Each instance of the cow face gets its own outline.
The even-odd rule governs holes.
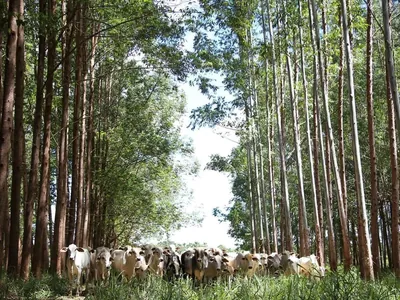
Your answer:
[[[101,251],[97,256],[96,261],[102,265],[107,269],[110,269],[113,259],[111,255],[110,251]]]
[[[70,260],[74,261],[76,256],[76,251],[80,252],[84,252],[84,249],[80,247],[78,247],[74,244],[70,244],[68,247],[64,247],[59,251],[62,252],[68,252],[68,254],[69,260]]]
[[[221,271],[222,267],[222,259],[220,255],[211,255],[213,256],[208,256],[209,265],[213,265],[217,271]]]
[[[208,256],[207,252],[202,249],[195,249],[195,253],[194,257],[196,262],[197,269],[202,270],[208,267]]]

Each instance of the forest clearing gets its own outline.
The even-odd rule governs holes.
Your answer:
[[[229,267],[233,280],[230,285],[223,282],[196,287],[182,278],[173,283],[148,275],[123,285],[113,275],[106,286],[89,286],[85,296],[94,298],[171,299],[362,299],[399,299],[400,257],[399,167],[400,105],[398,87],[400,52],[400,2],[390,0],[197,0],[191,1],[159,0],[7,0],[0,3],[0,293],[7,298],[51,298],[66,295],[74,280],[78,287],[84,283],[75,277],[68,282],[66,277],[92,271],[91,267],[101,265],[103,275],[114,267],[130,280],[138,263],[143,272],[156,261],[162,262],[170,254],[142,247],[155,241],[160,248],[174,244],[170,234],[194,224],[201,226],[203,218],[193,208],[192,193],[185,178],[196,178],[200,165],[195,156],[193,141],[182,135],[182,128],[222,127],[220,135],[227,138],[230,131],[239,141],[228,156],[211,155],[205,168],[229,175],[232,196],[227,207],[214,207],[213,216],[229,224],[229,235],[235,239],[237,247],[218,254],[205,252],[199,246],[225,248],[221,245],[180,245],[194,269],[184,271],[199,285],[209,260],[229,263],[228,252],[237,263]],[[280,265],[279,276],[235,276],[241,261],[257,262],[287,253],[295,270],[285,277],[286,265]],[[182,84],[192,85],[210,101],[187,112],[187,101],[196,101],[196,95],[183,93]],[[320,281],[299,276],[304,270],[303,261],[327,273]],[[99,263],[111,258],[107,266]]]

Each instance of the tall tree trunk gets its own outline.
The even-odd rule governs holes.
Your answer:
[[[359,227],[361,231],[358,235],[362,235],[361,241],[362,241],[361,247],[362,251],[363,262],[362,266],[365,266],[365,278],[373,280],[374,278],[370,241],[369,226],[368,227],[367,213],[365,199],[363,177],[358,132],[358,131],[355,96],[353,68],[353,60],[347,24],[347,15],[346,0],[341,0],[342,8],[342,17],[343,33],[345,45],[346,58],[350,104],[352,136],[353,154],[355,165],[355,177],[356,191],[358,203],[358,207],[360,211]]]
[[[256,219],[258,223],[258,238],[256,242],[257,247],[256,252],[265,252],[264,243],[264,234],[262,202],[264,201],[262,193],[261,182],[259,171],[259,161],[258,152],[261,150],[257,146],[258,132],[257,128],[258,120],[258,109],[257,88],[255,80],[254,63],[253,55],[251,50],[247,53],[248,57],[249,95],[249,111],[250,117],[249,121],[250,131],[249,131],[251,143],[252,154],[252,158],[254,162],[254,178],[255,196],[254,201],[257,211]],[[252,40],[251,29],[249,28],[247,32],[248,45],[252,48]]]
[[[3,31],[0,31],[0,76],[0,120],[2,119],[3,105],[4,90],[3,89],[3,54],[4,56],[3,47]],[[0,11],[6,11],[7,9],[7,3],[6,1],[2,1],[1,3],[0,1]]]
[[[386,74],[387,86],[387,95],[389,111],[389,119],[393,118],[392,107],[394,107],[396,114],[397,128],[398,136],[400,136],[400,101],[398,93],[394,63],[392,39],[391,34],[390,14],[389,13],[390,0],[382,0],[383,26],[384,30],[385,46]],[[395,126],[394,121],[390,121],[389,126],[391,149],[392,181],[392,221],[391,225],[392,229],[392,251],[393,268],[397,278],[400,278],[400,256],[399,250],[400,246],[399,237],[399,185],[398,178],[397,155],[396,150],[397,152],[396,139],[395,135],[391,133],[391,128],[393,125],[393,131]],[[390,100],[394,104],[389,104]]]
[[[380,273],[379,238],[378,209],[379,204],[378,201],[377,172],[376,154],[375,145],[375,137],[374,114],[373,89],[373,78],[372,74],[373,70],[373,31],[372,0],[368,0],[367,5],[367,40],[366,61],[367,89],[366,96],[367,100],[368,122],[369,145],[370,163],[370,173],[371,195],[371,232],[372,256],[374,275],[377,279]]]
[[[314,167],[313,163],[314,163],[312,143],[310,125],[308,92],[307,87],[308,87],[307,78],[305,70],[305,63],[303,41],[303,32],[302,30],[303,24],[300,24],[299,29],[300,55],[301,70],[302,78],[302,82],[304,102],[304,109],[306,121],[307,147],[309,157],[310,169],[311,182],[312,198],[312,202],[314,215],[314,219],[316,247],[316,254],[319,259],[319,262],[322,267],[324,266],[324,251],[323,247],[321,226],[319,220],[318,207],[318,203],[315,174]],[[298,0],[298,13],[301,20],[302,20],[302,9],[301,0]]]
[[[80,149],[81,143],[80,135],[82,134],[82,121],[83,117],[82,112],[82,103],[83,71],[83,47],[82,20],[83,22],[82,13],[82,4],[77,2],[77,9],[75,25],[76,29],[77,29],[75,37],[76,47],[77,50],[76,55],[75,89],[74,98],[74,113],[73,136],[73,147],[72,151],[73,159],[71,201],[76,201],[76,213],[75,236],[75,244],[81,246],[82,238],[82,215],[83,201],[81,191],[82,187],[80,185],[80,162],[81,152],[84,149]]]
[[[337,271],[337,256],[336,247],[335,234],[333,220],[334,219],[332,206],[333,202],[333,191],[331,175],[331,153],[329,140],[327,135],[325,133],[326,164],[322,165],[326,166],[326,181],[325,185],[326,193],[326,207],[328,227],[328,234],[329,256],[330,266],[332,271]],[[320,138],[322,141],[323,137],[322,127],[320,124],[319,128]]]
[[[328,132],[327,132],[329,139],[332,154],[333,170],[335,176],[335,180],[337,188],[338,203],[342,234],[343,244],[344,267],[345,271],[349,271],[351,266],[351,259],[350,244],[347,226],[347,215],[345,211],[344,205],[341,185],[334,140],[330,114],[329,107],[328,94],[326,88],[325,75],[324,71],[321,51],[320,38],[320,33],[318,21],[318,18],[315,0],[311,0],[312,11],[309,12],[312,16],[311,18],[315,34],[316,48],[318,56],[319,74],[321,90],[322,90],[323,104],[325,112],[326,120],[328,128]]]
[[[84,229],[86,213],[86,201],[84,197],[85,195],[84,191],[85,187],[85,173],[88,171],[85,169],[86,149],[86,136],[87,132],[86,127],[87,115],[87,76],[87,54],[86,31],[87,22],[86,19],[87,5],[83,4],[82,10],[81,23],[81,46],[82,75],[83,79],[82,88],[82,100],[81,104],[82,116],[80,148],[79,163],[79,194],[78,198],[81,199],[81,206],[79,234],[79,245],[88,246],[84,236]]]
[[[391,228],[392,234],[391,238],[392,244],[391,243],[392,257],[392,267],[396,275],[396,278],[400,276],[399,272],[400,272],[398,264],[398,257],[399,253],[398,249],[398,222],[395,221],[398,220],[399,186],[398,166],[397,145],[397,141],[395,131],[395,126],[394,105],[391,90],[390,80],[389,73],[389,69],[386,64],[386,86],[388,113],[388,124],[389,140],[391,167],[392,172],[391,173]]]
[[[8,229],[7,215],[8,213],[8,179],[9,156],[11,149],[11,139],[13,132],[13,113],[15,98],[14,94],[15,88],[16,61],[17,43],[18,31],[17,22],[20,0],[9,0],[8,19],[8,33],[6,51],[6,57],[4,83],[4,93],[2,109],[2,115],[0,131],[0,270],[6,265],[3,256],[3,245],[5,245],[5,239]]]
[[[300,131],[298,120],[299,119],[298,112],[298,103],[295,94],[294,88],[291,62],[290,57],[289,49],[287,47],[286,56],[286,60],[288,73],[290,96],[292,108],[294,142],[295,146],[297,169],[299,196],[299,216],[300,222],[299,226],[300,238],[300,255],[303,256],[309,255],[309,250],[308,239],[309,241],[308,231],[309,231],[307,219],[305,199],[303,173],[301,150],[301,146]]]
[[[10,242],[8,250],[9,254],[8,269],[8,273],[12,276],[17,276],[19,273],[20,237],[20,215],[21,193],[21,186],[23,174],[23,152],[25,140],[24,138],[23,119],[24,89],[25,59],[24,36],[24,28],[23,24],[24,16],[24,2],[20,0],[18,4],[18,36],[16,54],[15,105],[15,117],[12,167],[13,171],[12,176],[11,203],[11,207]]]
[[[266,97],[265,101],[266,109],[266,134],[267,140],[266,140],[268,151],[268,167],[269,181],[268,179],[271,202],[271,215],[273,247],[273,252],[278,252],[277,231],[276,227],[275,210],[275,194],[274,177],[274,173],[272,157],[272,151],[271,142],[272,136],[271,131],[273,131],[272,126],[272,117],[269,105],[269,94],[268,65],[268,58],[265,61],[265,70],[266,76],[265,85],[265,93]],[[267,46],[267,34],[265,18],[265,5],[262,5],[262,17],[263,41],[266,48]],[[267,245],[268,253],[270,253],[269,245]],[[267,215],[267,211],[265,209],[265,215]]]
[[[400,135],[400,100],[398,92],[397,84],[395,67],[394,63],[393,48],[390,18],[390,7],[392,4],[392,0],[382,0],[383,27],[384,31],[385,49],[385,58],[388,72],[387,79],[390,85],[391,92],[395,110],[396,114],[396,118],[398,130],[398,134]],[[396,263],[394,260],[396,275],[396,277],[400,277],[400,267],[399,258],[396,258]],[[396,241],[397,248],[394,249],[399,249],[399,244],[398,240],[399,232],[398,228],[394,234],[397,236]],[[397,224],[398,224],[399,218],[398,203],[397,205]],[[392,227],[393,225],[396,220],[393,220]]]
[[[343,124],[343,57],[344,53],[343,48],[343,39],[342,34],[339,40],[340,49],[339,60],[338,88],[338,128],[339,140],[338,144],[339,160],[339,170],[342,188],[342,193],[343,197],[344,209],[347,216],[347,187],[346,178],[345,155],[344,137]],[[342,18],[341,13],[341,9],[339,6],[339,21],[340,23]]]
[[[29,266],[31,261],[32,245],[32,226],[33,218],[34,200],[36,199],[38,190],[38,174],[40,150],[41,145],[40,141],[41,137],[41,128],[43,104],[44,100],[43,96],[44,82],[45,52],[46,44],[44,23],[40,23],[39,30],[38,61],[37,66],[36,89],[36,99],[34,116],[32,138],[32,143],[31,156],[28,187],[26,201],[24,205],[24,231],[23,244],[20,275],[22,279],[28,280],[29,274]],[[46,0],[39,0],[39,13],[42,17],[43,21],[46,13]]]
[[[64,18],[63,23],[66,29],[63,35],[62,52],[63,61],[62,68],[62,109],[61,114],[62,118],[61,122],[59,140],[58,168],[57,181],[57,198],[54,229],[54,235],[51,254],[51,272],[61,275],[62,269],[62,256],[60,253],[61,248],[65,246],[66,224],[68,193],[68,141],[69,100],[71,76],[71,56],[70,56],[73,31],[72,20],[72,1],[66,0],[63,3],[63,14]]]
[[[50,173],[50,155],[51,119],[51,115],[53,96],[53,87],[55,67],[56,45],[56,30],[49,26],[48,30],[49,34],[48,49],[47,55],[48,59],[47,69],[46,90],[44,117],[44,131],[43,142],[42,161],[41,172],[40,189],[37,210],[37,216],[34,248],[32,266],[32,273],[38,278],[40,278],[43,270],[47,270],[49,266],[45,264],[46,253],[48,253],[48,244],[47,240],[48,234],[47,226],[48,220],[48,207],[49,195]],[[48,15],[51,18],[55,17],[56,9],[56,0],[49,0]]]
[[[92,190],[92,159],[94,131],[93,121],[94,113],[95,79],[95,57],[98,39],[99,25],[93,24],[92,41],[91,46],[90,69],[89,91],[88,108],[88,129],[87,134],[86,173],[85,198],[86,199],[85,206],[85,215],[83,232],[84,238],[88,246],[93,246],[92,241],[90,241],[90,229],[92,221],[91,214]]]
[[[284,237],[285,243],[283,246],[289,251],[293,251],[292,232],[291,226],[290,211],[289,196],[287,179],[286,168],[286,153],[283,141],[283,134],[282,121],[281,110],[282,100],[279,96],[277,89],[277,77],[276,66],[277,62],[275,54],[275,47],[274,38],[270,8],[269,0],[265,1],[267,15],[269,31],[269,35],[272,51],[272,59],[273,81],[273,97],[275,100],[275,105],[277,125],[278,141],[280,157],[282,195],[283,211],[285,215],[285,225],[282,229],[284,233]]]

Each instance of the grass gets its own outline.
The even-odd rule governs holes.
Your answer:
[[[134,280],[128,283],[123,283],[113,276],[107,286],[102,285],[98,286],[89,285],[86,295],[86,299],[105,299],[176,300],[201,300],[206,299],[231,300],[244,299],[248,300],[265,299],[277,300],[282,299],[298,300],[317,299],[326,300],[331,299],[372,300],[395,300],[400,299],[400,282],[391,274],[387,274],[382,278],[374,282],[369,282],[361,280],[356,270],[348,273],[328,273],[326,277],[320,281],[312,281],[306,278],[296,276],[275,278],[263,277],[255,277],[250,279],[242,278],[236,278],[230,285],[226,282],[219,281],[211,284],[193,287],[191,282],[183,279],[171,283],[153,276],[141,281]],[[11,279],[4,276],[0,278],[0,299],[65,299],[65,295],[69,295],[69,286],[67,280],[47,275],[40,280],[32,279],[26,282]]]

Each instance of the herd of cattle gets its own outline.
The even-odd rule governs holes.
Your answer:
[[[170,281],[181,277],[192,278],[193,282],[207,282],[219,278],[229,280],[235,276],[269,275],[273,276],[297,274],[306,276],[311,278],[318,279],[324,276],[324,268],[319,266],[317,257],[313,255],[302,257],[290,252],[265,254],[261,253],[230,253],[217,248],[199,248],[189,249],[180,254],[173,245],[164,248],[148,246],[138,247],[125,246],[118,249],[110,249],[106,247],[99,247],[95,249],[82,248],[72,244],[67,247],[62,248],[61,252],[68,252],[66,263],[66,267],[69,280],[77,285],[77,294],[79,294],[83,274],[86,280],[90,279],[95,283],[105,282],[109,279],[112,268],[122,276],[123,280],[129,281],[133,278],[144,279],[149,273],[166,278]]]

